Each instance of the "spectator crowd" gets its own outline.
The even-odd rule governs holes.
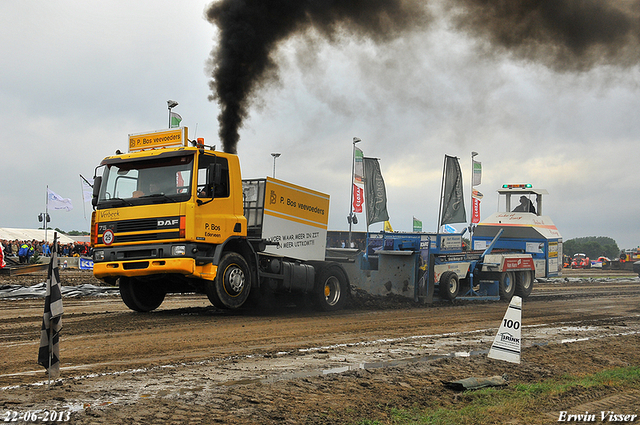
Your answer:
[[[29,264],[34,255],[50,257],[52,253],[53,242],[30,240],[8,240],[0,239],[5,258],[14,257],[19,257],[19,264]],[[88,243],[77,242],[72,244],[58,244],[58,256],[63,257],[91,257],[93,253],[91,248]]]

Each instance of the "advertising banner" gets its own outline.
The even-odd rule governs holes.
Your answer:
[[[413,217],[413,232],[422,232],[422,221],[417,219],[418,218]]]
[[[473,161],[473,181],[472,185],[475,186],[480,185],[481,183],[482,169],[481,162]]]
[[[272,178],[267,178],[262,236],[274,244],[267,247],[266,251],[276,254],[304,260],[324,260],[325,254],[329,207],[329,195],[318,192]]]
[[[474,197],[473,199],[472,197],[472,224],[476,224],[480,222],[480,200]]]
[[[374,158],[364,158],[365,184],[367,211],[367,226],[374,223],[388,221],[389,217],[387,210],[387,201],[385,184],[382,176],[378,160]]]
[[[353,184],[353,212],[358,213],[362,213],[363,211],[362,204],[363,206],[364,198],[364,189],[360,187],[359,187],[355,184]]]
[[[93,261],[92,259],[84,258],[79,258],[79,269],[82,270],[93,270],[93,265],[94,267]]]
[[[133,152],[151,148],[168,147],[174,147],[187,146],[188,138],[188,131],[186,127],[180,127],[175,129],[156,131],[147,133],[133,134],[129,134],[129,152]]]
[[[354,153],[354,183],[363,184],[364,182],[364,169],[363,160],[364,156],[362,150],[356,147]]]
[[[463,199],[462,174],[458,160],[456,157],[445,155],[444,190],[443,195],[442,216],[440,225],[444,225],[450,223],[457,223],[466,222],[466,213]]]

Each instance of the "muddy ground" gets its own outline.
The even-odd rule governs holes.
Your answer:
[[[358,292],[348,309],[333,313],[320,313],[287,303],[278,309],[227,312],[214,309],[203,295],[170,296],[156,312],[140,314],[129,311],[116,296],[66,298],[61,341],[62,377],[49,386],[44,369],[36,364],[43,299],[0,300],[0,419],[10,418],[8,412],[64,412],[70,423],[86,424],[129,423],[325,424],[362,424],[369,420],[393,424],[393,409],[463,408],[470,398],[443,385],[443,381],[508,374],[511,391],[515,383],[532,383],[566,374],[581,375],[621,366],[640,365],[640,280],[632,276],[603,279],[596,277],[536,283],[532,296],[523,302],[521,365],[488,359],[486,354],[508,305],[504,302],[474,301],[420,305],[398,297],[369,297]],[[581,389],[521,414],[492,418],[488,423],[557,423],[559,411],[578,412],[608,410],[629,414],[640,414],[640,392],[620,393],[613,386],[597,394]],[[62,284],[97,283],[87,272],[62,271]],[[1,278],[0,285],[41,283],[40,276]]]

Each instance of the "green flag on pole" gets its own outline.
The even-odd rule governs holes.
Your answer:
[[[422,232],[422,221],[417,219],[418,218],[413,217],[413,232]]]
[[[171,112],[170,119],[170,127],[172,128],[176,128],[180,126],[180,122],[182,121],[182,117],[178,114],[174,112]]]

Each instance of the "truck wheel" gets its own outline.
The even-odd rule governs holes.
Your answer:
[[[534,271],[522,271],[516,273],[516,287],[515,294],[523,298],[527,298],[531,294],[533,286],[534,276]]]
[[[132,310],[139,312],[148,312],[154,310],[162,304],[166,294],[164,289],[159,281],[142,281],[134,278],[122,277],[119,280],[119,289],[122,299],[126,306]]]
[[[513,296],[515,292],[516,286],[515,276],[514,272],[503,272],[499,274],[498,282],[499,280],[499,294],[501,299],[504,300],[510,301]]]
[[[460,287],[458,277],[456,273],[452,271],[447,271],[442,274],[439,281],[439,292],[441,297],[448,300],[453,301],[457,297]]]
[[[240,255],[233,252],[224,254],[218,266],[216,278],[212,281],[207,281],[206,288],[207,295],[211,303],[215,306],[222,309],[233,309],[241,307],[249,297],[251,286],[251,278],[249,266],[245,259]]]
[[[346,302],[347,293],[347,279],[344,273],[340,267],[331,266],[322,268],[319,274],[314,287],[313,296],[316,305],[323,311],[334,311],[342,308]]]

